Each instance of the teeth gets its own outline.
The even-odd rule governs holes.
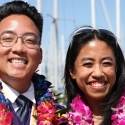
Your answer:
[[[99,83],[97,82],[95,83],[91,83],[91,86],[98,87],[104,86],[105,85],[104,81],[103,83]]]
[[[25,60],[21,60],[14,59],[10,60],[11,63],[15,63],[26,64],[26,61]]]

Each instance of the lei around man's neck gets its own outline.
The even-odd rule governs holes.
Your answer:
[[[58,104],[58,99],[59,101],[58,94],[56,97],[51,91],[50,93],[49,88],[51,88],[51,83],[45,79],[45,76],[34,73],[32,80],[34,84],[35,94],[36,103],[36,107],[37,115],[32,116],[37,120],[36,125],[43,124],[49,124],[53,125],[57,124],[57,125],[61,123],[61,122],[58,117],[57,112],[59,110],[65,107]],[[10,106],[10,102],[6,97],[5,99],[4,93],[3,86],[2,88],[2,83],[0,83],[0,123],[2,123],[2,125],[10,125],[15,123],[12,123],[14,117],[10,109],[9,104]]]
[[[37,74],[38,73],[34,73],[33,78],[32,76],[33,85],[34,83],[35,94],[35,98],[38,106],[42,101],[51,100],[53,95],[51,94],[53,93],[49,92],[49,88],[51,87],[51,83],[45,79],[45,76]]]
[[[37,112],[38,116],[35,116],[36,120],[37,118],[38,124],[42,124],[45,125],[43,124],[57,125],[61,125],[62,123],[66,123],[65,118],[61,117],[60,112],[61,114],[62,109],[65,109],[65,107],[59,104],[63,99],[64,101],[64,98],[60,98],[60,94],[56,94],[52,92],[49,91],[49,88],[52,88],[51,83],[45,79],[45,76],[37,74],[38,73],[34,73],[34,75],[32,79],[32,80],[34,84],[35,92],[35,96],[37,104],[36,103],[37,107]]]

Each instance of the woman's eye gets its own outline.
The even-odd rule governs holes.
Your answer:
[[[83,66],[86,67],[92,67],[93,64],[91,63],[84,63]]]
[[[112,63],[110,62],[104,62],[103,65],[107,67],[108,66],[112,66]]]

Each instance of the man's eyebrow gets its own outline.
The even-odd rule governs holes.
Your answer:
[[[4,31],[0,34],[7,33],[12,33],[16,34],[15,32],[10,30],[6,30]],[[33,32],[26,32],[23,34],[17,34],[18,35],[23,35],[28,34],[32,34],[37,36],[37,34]]]
[[[14,32],[10,30],[6,30],[4,31],[0,34],[7,33],[14,33]]]

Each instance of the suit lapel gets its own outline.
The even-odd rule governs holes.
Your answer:
[[[14,125],[23,125],[20,121],[15,112],[11,103],[9,104],[10,110],[13,114],[13,121]],[[30,119],[32,106],[31,104],[29,107],[29,114],[26,122],[25,125],[30,125]]]
[[[22,124],[16,114],[13,108],[11,103],[8,105],[10,106],[10,110],[13,114],[13,121],[14,125],[22,125]]]

